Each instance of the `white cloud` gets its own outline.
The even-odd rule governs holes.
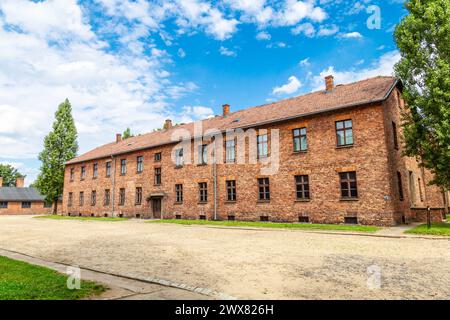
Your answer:
[[[362,38],[363,36],[358,32],[352,32],[348,33],[344,33],[339,35],[339,37],[344,38]]]
[[[314,36],[316,31],[314,27],[311,23],[304,23],[297,26],[291,30],[292,34],[296,35],[303,34],[308,37],[312,37]]]
[[[299,64],[300,66],[305,67],[309,66],[310,64],[309,59],[311,58],[308,58],[310,57],[306,58],[300,61]]]
[[[182,58],[184,58],[186,55],[185,51],[181,48],[179,48],[177,52],[178,56]]]
[[[324,86],[324,77],[331,74],[334,76],[335,82],[341,84],[353,82],[373,77],[380,76],[392,76],[395,63],[399,61],[400,55],[398,51],[392,51],[383,55],[378,59],[373,62],[370,67],[365,68],[361,69],[341,70],[337,70],[332,66],[331,66],[324,70],[318,75],[313,77],[312,81],[312,85],[315,89],[313,90],[323,90]]]
[[[263,31],[259,32],[256,36],[256,39],[259,40],[269,40],[271,39],[271,35],[268,32]]]
[[[199,119],[203,119],[210,118],[214,116],[214,112],[210,107],[200,106],[184,106],[180,115],[179,116],[179,122],[182,123],[187,123],[195,121]]]
[[[302,83],[294,76],[292,76],[288,78],[288,83],[278,87],[275,87],[272,92],[272,94],[280,95],[281,94],[291,94],[296,92],[302,85]]]
[[[237,55],[237,53],[236,52],[229,49],[223,46],[222,45],[219,49],[220,54],[225,56],[236,57]]]
[[[332,24],[334,25],[326,26],[321,26],[318,32],[317,31],[317,36],[321,37],[324,36],[330,36],[336,34],[339,30],[339,29],[336,25]]]

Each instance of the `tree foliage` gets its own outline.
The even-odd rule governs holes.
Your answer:
[[[404,115],[405,155],[418,157],[424,166],[434,174],[434,178],[431,182],[446,189],[450,189],[450,0],[411,0],[404,3],[410,15],[405,16],[395,30],[395,39],[401,54],[401,59],[395,66],[396,75],[402,80],[404,86],[403,93],[408,110]]]
[[[11,165],[7,164],[0,164],[0,175],[3,179],[3,181],[2,185],[5,187],[11,187],[16,186],[16,179],[20,177],[25,177],[25,175],[21,174],[18,170]]]
[[[129,128],[128,128],[123,132],[122,137],[123,141],[124,140],[135,136],[131,133],[131,129]]]
[[[65,162],[75,157],[78,150],[77,137],[77,132],[72,114],[72,110],[70,102],[67,98],[63,103],[60,104],[55,114],[55,120],[52,127],[52,131],[44,138],[44,149],[39,155],[39,159],[42,163],[39,175],[35,185],[45,197],[47,202],[54,203],[54,214],[57,210],[57,202],[63,191],[64,174]]]

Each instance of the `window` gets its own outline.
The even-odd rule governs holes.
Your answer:
[[[142,203],[142,187],[138,187],[136,188],[135,199],[135,204],[137,205],[141,205]]]
[[[161,153],[159,152],[160,153],[155,153],[154,156],[154,161],[156,162],[160,162],[162,157]]]
[[[266,134],[262,134],[264,135],[258,135],[257,138],[257,152],[258,158],[268,156],[268,135]]]
[[[72,207],[73,203],[73,193],[71,192],[69,192],[68,197],[68,207]]]
[[[345,120],[343,121],[336,121],[336,126],[337,146],[344,146],[353,145],[353,137],[352,124],[352,120]]]
[[[154,169],[154,184],[157,185],[161,185],[161,168],[159,167]]]
[[[121,175],[125,175],[126,173],[126,159],[122,159],[121,162]]]
[[[24,208],[31,208],[31,202],[22,202],[21,207]]]
[[[269,178],[259,178],[258,181],[258,187],[259,191],[258,198],[260,201],[269,201],[270,199],[270,195]]]
[[[120,188],[119,193],[119,204],[120,206],[124,206],[125,202],[125,190],[124,188]]]
[[[91,193],[91,206],[95,206],[96,204],[96,192],[94,189]]]
[[[183,185],[181,184],[177,184],[175,185],[176,201],[178,203],[182,203],[183,201]]]
[[[352,171],[353,172],[345,172],[339,173],[340,179],[341,193],[341,197],[345,199],[352,198],[356,198],[358,197],[357,186],[356,176],[356,172]]]
[[[0,209],[4,209],[8,208],[8,202],[4,201],[1,201],[0,204]]]
[[[201,144],[198,148],[198,162],[200,165],[204,165],[207,164],[208,160],[208,145],[206,144],[202,145]]]
[[[297,129],[293,129],[293,140],[294,152],[299,152],[308,150],[307,149],[307,133],[306,128],[301,128]]]
[[[93,164],[93,177],[94,179],[98,177],[98,163],[94,163],[96,164]]]
[[[199,184],[199,201],[202,202],[207,202],[207,184],[206,182],[202,182],[200,183]]]
[[[234,180],[227,180],[226,183],[227,197],[227,201],[232,201],[232,202],[236,201],[236,181]]]
[[[109,161],[107,162],[106,163],[106,177],[110,177],[111,175],[111,162]]]
[[[394,148],[398,150],[399,148],[398,141],[398,137],[396,123],[394,122],[392,122],[393,136],[394,144]]]
[[[44,208],[52,208],[53,206],[51,202],[44,202]]]
[[[183,150],[182,148],[180,149],[175,150],[175,157],[176,167],[180,167],[183,166],[184,162],[183,155]]]
[[[104,206],[109,206],[110,204],[110,198],[111,200],[110,193],[110,189],[105,189],[104,200]]]
[[[81,169],[81,180],[84,180],[86,175],[86,170],[85,166],[82,166]]]
[[[75,170],[76,169],[72,168],[70,170],[70,181],[74,181]]]
[[[402,201],[404,200],[404,196],[403,192],[402,181],[401,173],[399,172],[397,172],[397,178],[398,188],[399,196],[399,200]]]
[[[142,173],[143,171],[143,167],[144,157],[142,156],[138,156],[137,159],[137,173]]]
[[[232,140],[228,140],[225,142],[226,148],[226,162],[229,163],[235,162],[236,156],[236,152],[235,148],[236,140],[234,139]]]
[[[297,200],[306,200],[310,198],[309,179],[308,175],[297,175],[299,176],[295,176],[296,190],[296,196]]]
[[[79,206],[83,206],[84,204],[84,192],[80,192],[79,195]]]

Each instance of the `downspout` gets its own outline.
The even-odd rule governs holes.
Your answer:
[[[214,190],[214,219],[216,222],[217,218],[217,170],[216,151],[216,140],[214,137],[213,153],[214,151],[213,162],[213,168]]]
[[[115,193],[116,177],[116,159],[112,154],[110,158],[114,160],[114,169],[113,176],[112,193],[112,216],[115,217],[115,197],[116,191]]]

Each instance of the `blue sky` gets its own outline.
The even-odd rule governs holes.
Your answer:
[[[294,96],[322,88],[324,75],[333,74],[337,83],[346,83],[378,75],[390,75],[399,55],[393,40],[394,27],[406,13],[402,0],[388,0],[382,1],[356,0],[281,0],[227,0],[208,2],[201,0],[150,1],[146,0],[46,0],[40,1],[18,0],[0,0],[0,114],[2,119],[0,129],[0,162],[13,164],[27,175],[27,184],[35,180],[40,164],[36,157],[42,147],[42,140],[51,127],[56,106],[67,97],[71,101],[79,135],[80,153],[113,140],[115,133],[130,127],[134,133],[143,133],[162,126],[164,119],[171,118],[175,122],[192,121],[220,114],[222,104],[230,103],[232,111]],[[379,11],[379,28],[371,24]]]

